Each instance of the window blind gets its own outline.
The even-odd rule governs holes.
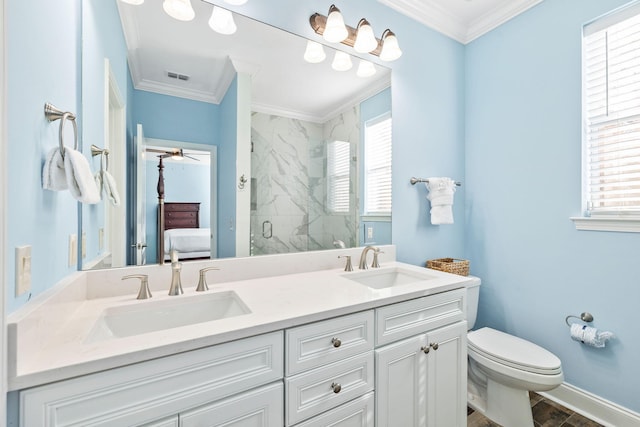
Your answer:
[[[350,143],[343,141],[333,141],[328,144],[327,151],[327,208],[329,212],[338,213],[348,213],[350,209]]]
[[[640,214],[640,7],[635,6],[617,12],[585,26],[583,37],[584,107],[586,168],[585,173],[586,206],[588,215],[629,213]]]
[[[385,115],[384,117],[370,121],[365,124],[365,141],[364,152],[365,174],[365,214],[376,214],[391,215],[391,165],[392,153],[391,148],[392,134],[391,117]]]

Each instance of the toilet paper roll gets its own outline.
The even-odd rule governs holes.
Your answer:
[[[613,333],[608,331],[599,331],[598,329],[584,325],[575,323],[571,325],[571,338],[574,340],[593,347],[600,348],[605,347],[606,342],[613,337]]]

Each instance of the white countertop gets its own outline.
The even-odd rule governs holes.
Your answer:
[[[95,281],[101,275],[78,272],[32,306],[22,309],[9,317],[9,390],[17,390],[204,347],[402,301],[462,287],[478,278],[457,276],[432,270],[427,271],[436,277],[432,280],[376,290],[348,279],[349,274],[338,268],[320,270],[250,279],[210,283],[208,293],[234,291],[249,309],[251,313],[229,318],[127,337],[87,342],[86,337],[105,308],[130,304],[140,304],[199,295],[193,287],[184,287],[184,296],[168,296],[165,291],[153,290],[154,297],[149,300],[136,300],[130,286],[124,290],[128,293],[111,296],[96,296],[89,281]],[[394,262],[385,262],[381,268],[398,266],[424,273],[425,268]],[[106,274],[122,276],[123,270],[115,273],[111,270]]]

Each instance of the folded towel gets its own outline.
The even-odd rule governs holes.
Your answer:
[[[87,160],[81,152],[68,148],[65,148],[64,164],[64,168],[67,180],[67,184],[72,196],[82,203],[91,204],[95,204],[100,202],[100,194]]]
[[[435,225],[444,224],[454,224],[452,207],[454,199],[454,194],[456,190],[455,180],[448,178],[433,177],[435,178],[429,178],[425,185],[429,192],[427,198],[431,204],[431,208],[430,212],[431,216],[431,223]]]
[[[95,179],[98,190],[102,198],[102,192],[109,200],[113,206],[120,206],[120,197],[116,185],[115,180],[109,172],[105,170],[99,170],[95,175]]]
[[[47,155],[43,169],[43,188],[49,190],[56,191],[60,191],[68,189],[64,165],[64,161],[57,146],[56,148],[51,149]]]

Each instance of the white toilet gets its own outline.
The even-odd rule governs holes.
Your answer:
[[[560,385],[563,380],[561,361],[555,355],[543,348],[523,339],[486,327],[475,331],[471,331],[476,321],[480,284],[474,283],[467,287],[467,318],[469,329],[468,336],[468,403],[472,408],[505,427],[534,427],[529,396],[529,391],[545,391],[553,389]]]

